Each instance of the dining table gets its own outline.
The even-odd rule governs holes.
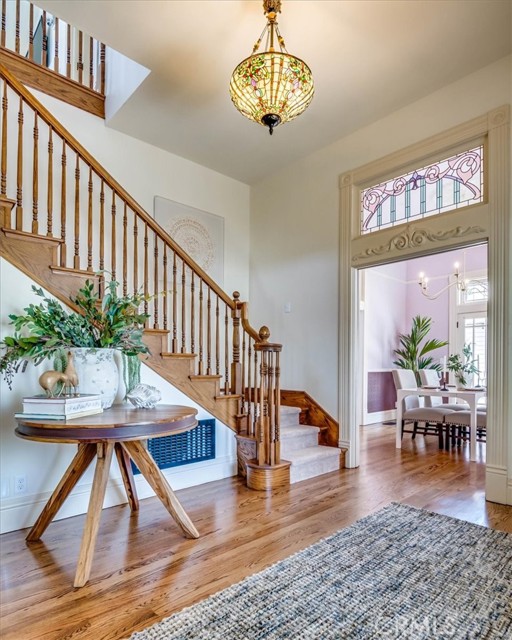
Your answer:
[[[403,400],[409,396],[452,398],[459,398],[467,402],[469,406],[470,418],[470,461],[476,461],[477,416],[477,407],[478,401],[486,396],[487,392],[485,388],[471,388],[459,389],[452,387],[442,388],[421,387],[412,389],[397,389],[396,435],[396,448],[400,449],[402,445],[402,432],[401,428],[403,412]],[[437,406],[442,408],[442,404]]]

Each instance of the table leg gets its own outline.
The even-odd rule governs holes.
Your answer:
[[[186,537],[191,538],[198,538],[199,534],[197,530],[169,485],[166,479],[158,467],[153,459],[140,441],[127,441],[121,443],[123,447],[132,458],[142,474],[183,532]]]
[[[129,456],[119,443],[115,443],[115,451],[117,459],[124,485],[129,505],[132,512],[139,510],[139,503],[137,494],[130,460]]]
[[[396,418],[396,448],[401,448],[402,444],[402,402],[403,398],[399,392],[397,393]]]
[[[476,396],[473,396],[467,399],[470,405],[470,461],[476,461],[476,447],[477,425],[477,401]]]
[[[101,443],[97,443],[97,461],[86,519],[85,525],[75,577],[74,586],[79,587],[84,586],[89,577],[104,499],[114,447],[114,443],[110,442],[105,444]]]
[[[55,516],[67,497],[88,467],[96,455],[96,444],[80,444],[77,452],[56,488],[49,499],[35,523],[26,538],[27,541],[34,541],[39,540],[41,536]]]

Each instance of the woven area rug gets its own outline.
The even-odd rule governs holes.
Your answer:
[[[130,640],[330,640],[384,638],[420,640],[463,639],[512,639],[512,535],[496,531],[400,504],[392,504],[382,510],[264,570],[145,630],[132,635]]]

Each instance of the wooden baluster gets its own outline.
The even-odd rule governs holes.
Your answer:
[[[73,263],[74,269],[80,270],[80,257],[79,253],[80,245],[80,167],[79,163],[80,159],[78,154],[76,154],[75,175],[75,194],[74,217],[74,256]]]
[[[53,131],[51,127],[49,128],[48,151],[48,165],[47,188],[47,236],[52,236],[53,232]]]
[[[268,423],[268,427],[269,431],[268,436],[268,464],[273,465],[275,464],[275,425],[274,382],[273,352],[268,352],[267,355],[268,360],[267,383],[268,395],[267,399]]]
[[[185,262],[182,259],[182,272],[181,283],[182,287],[181,298],[181,329],[182,337],[181,352],[184,353],[186,352],[186,290],[185,292],[186,284]]]
[[[77,61],[78,81],[81,84],[83,84],[83,33],[80,29],[78,32],[78,57]]]
[[[242,328],[242,344],[241,355],[242,353],[241,362],[241,390],[242,394],[241,403],[241,413],[245,413],[245,387],[246,357],[246,332]]]
[[[225,308],[224,329],[224,369],[225,367],[224,375],[225,383],[224,390],[225,394],[229,394],[229,324],[228,307],[226,304]]]
[[[267,370],[267,352],[261,352],[260,368],[259,389],[259,397],[258,412],[259,416],[258,425],[258,431],[257,435],[258,439],[258,450],[257,457],[259,465],[267,464],[267,450],[265,445],[267,440],[268,419],[267,415],[266,394]]]
[[[105,258],[104,260],[105,252],[105,200],[104,181],[102,178],[101,182],[100,195],[100,209],[99,232],[99,269],[102,273],[105,268]]]
[[[204,371],[204,365],[203,361],[204,355],[204,350],[203,327],[203,282],[201,278],[200,282],[199,295],[199,375],[203,375]]]
[[[6,196],[7,186],[7,150],[8,130],[7,125],[8,105],[7,86],[7,82],[3,80],[2,114],[1,152],[0,171],[0,193],[2,196]],[[10,219],[9,221],[9,229],[10,227]],[[8,224],[6,220],[4,224]]]
[[[71,25],[67,23],[67,31],[66,54],[66,77],[71,79]]]
[[[103,96],[105,93],[105,57],[106,51],[105,44],[101,43],[100,46],[100,92]]]
[[[190,352],[195,354],[195,274],[193,270],[191,270],[191,282],[190,289],[191,293],[190,300]],[[199,369],[200,371],[200,364]]]
[[[163,314],[163,329],[166,330],[168,329],[168,318],[167,307],[168,289],[167,256],[167,245],[168,244],[164,243],[163,248],[163,292],[162,296]]]
[[[275,464],[280,464],[281,460],[280,455],[280,403],[281,405],[280,396],[280,354],[278,350],[275,354],[275,442],[276,440],[275,449]]]
[[[148,315],[148,279],[149,275],[148,252],[148,227],[147,222],[145,222],[144,241],[144,278],[143,283],[144,299],[144,313]]]
[[[248,390],[247,413],[247,435],[254,435],[254,426],[252,422],[252,382],[252,340],[249,336],[248,343],[247,368],[247,386]]]
[[[123,283],[122,288],[123,292],[123,296],[127,296],[128,291],[127,274],[128,269],[127,266],[128,245],[127,238],[127,227],[128,223],[127,212],[127,205],[125,201],[124,205],[123,218],[123,254],[122,258],[123,270]]]
[[[240,293],[236,291],[233,293],[234,303],[234,307],[232,311],[233,337],[232,344],[231,386],[231,393],[236,394],[241,394],[241,380],[240,349],[240,329],[241,303],[239,300]]]
[[[88,188],[88,224],[87,245],[88,249],[87,254],[87,271],[92,272],[93,270],[93,262],[92,264],[93,256],[93,185],[92,168],[90,165],[89,169]]]
[[[253,376],[254,380],[253,399],[253,424],[252,433],[255,437],[257,434],[257,426],[259,410],[259,400],[258,391],[259,387],[258,374],[259,367],[258,366],[258,351],[257,353],[254,343],[254,361]]]
[[[159,328],[159,298],[158,294],[159,260],[158,237],[157,233],[154,231],[154,263],[153,267],[154,275],[153,282],[154,280],[153,291],[154,296],[153,301],[153,315],[154,317],[153,326],[154,330]]]
[[[116,281],[116,268],[117,262],[116,249],[117,245],[116,238],[116,195],[114,191],[112,191],[111,218],[111,280]]]
[[[33,169],[32,192],[32,234],[39,234],[38,207],[38,185],[39,181],[38,170],[38,145],[39,133],[37,112],[34,112],[33,144]],[[30,8],[34,7],[31,3]]]
[[[219,297],[220,296],[216,295],[216,305],[215,314],[216,318],[215,337],[215,356],[216,362],[215,371],[216,375],[220,375],[220,316]]]
[[[172,326],[172,353],[178,353],[177,336],[177,259],[176,252],[173,252],[173,271],[172,306]]]
[[[43,9],[41,21],[42,31],[42,55],[41,62],[42,66],[46,68],[48,63],[48,48],[47,25],[47,18],[46,11]]]
[[[134,249],[134,261],[133,284],[133,288],[134,294],[138,294],[138,223],[137,216],[134,212],[134,216],[133,233],[134,239],[133,243]]]
[[[23,202],[22,198],[23,194],[23,124],[24,120],[23,109],[23,102],[21,96],[19,101],[18,122],[18,138],[17,161],[17,184],[16,207],[16,230],[22,230],[23,222]]]
[[[34,5],[30,2],[29,9],[29,43],[28,56],[29,60],[34,61],[34,51],[33,47],[34,33]]]
[[[61,168],[62,166],[61,177],[61,238],[62,242],[60,245],[60,266],[65,268],[67,259],[66,252],[67,254],[66,231],[66,221],[67,211],[66,200],[67,196],[66,189],[67,180],[66,175],[67,160],[66,153],[66,144],[63,138],[62,143]]]
[[[94,90],[94,40],[90,35],[89,40],[89,88]]]
[[[60,27],[59,22],[59,18],[55,17],[54,30],[55,37],[54,50],[54,71],[59,72],[60,59],[59,56],[59,31]]]
[[[15,11],[15,51],[18,55],[20,52],[20,4],[21,4],[20,0],[16,0]]]
[[[0,42],[0,46],[5,48],[6,44],[6,0],[2,0],[1,11],[2,11],[1,20],[1,29]]]
[[[211,346],[212,335],[211,328],[211,290],[208,286],[207,301],[207,367],[206,371],[207,375],[211,375],[212,371],[211,366]]]

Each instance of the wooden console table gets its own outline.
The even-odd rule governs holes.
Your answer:
[[[115,450],[131,510],[136,511],[139,505],[130,462],[131,458],[187,538],[198,538],[199,534],[160,470],[142,442],[147,439],[186,432],[197,426],[196,410],[189,407],[173,405],[158,405],[152,409],[137,409],[124,406],[114,407],[100,414],[64,421],[17,419],[16,436],[34,441],[78,444],[78,451],[26,538],[28,542],[39,540],[72,490],[91,463],[96,458],[95,471],[74,583],[74,587],[83,587],[88,580],[90,572],[112,457]]]

